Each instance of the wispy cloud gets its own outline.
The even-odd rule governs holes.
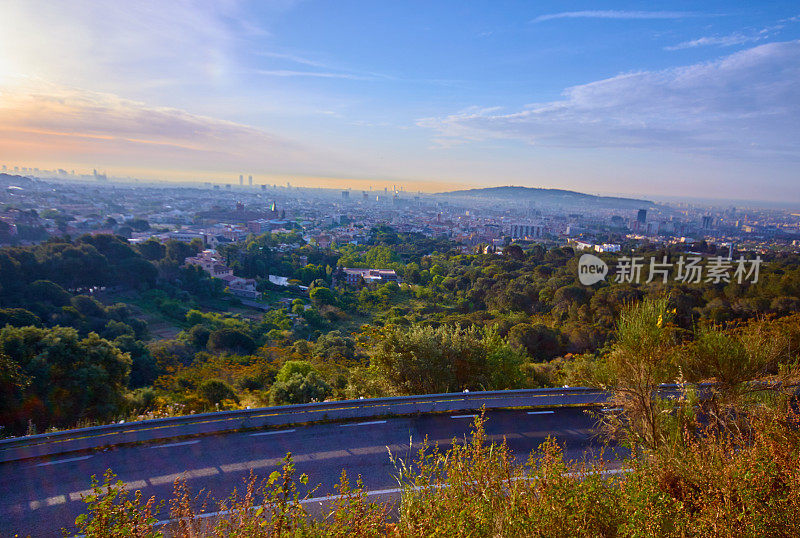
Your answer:
[[[217,167],[226,164],[233,167],[240,163],[263,167],[281,167],[295,165],[313,157],[314,152],[299,143],[254,127],[210,117],[190,113],[180,109],[152,106],[110,94],[83,90],[30,80],[17,84],[0,86],[0,144],[10,151],[14,150],[65,158],[76,155],[83,155],[119,164],[142,163],[179,168],[202,165]]]
[[[258,52],[259,56],[319,69],[322,71],[310,70],[269,68],[270,69],[257,69],[252,72],[260,75],[282,77],[310,77],[336,79],[365,80],[392,79],[393,77],[380,73],[355,70],[334,65],[295,54],[279,52],[267,52]]]
[[[340,79],[361,80],[374,80],[375,77],[345,73],[310,71],[286,70],[254,70],[253,72],[259,75],[281,77],[301,77],[324,78]]]
[[[540,15],[531,21],[535,23],[559,19],[585,18],[598,19],[629,19],[633,20],[640,19],[676,19],[699,16],[699,14],[694,12],[672,11],[637,11],[615,10],[585,10],[581,11],[571,11]]]
[[[264,51],[257,54],[260,56],[287,61],[299,64],[314,67],[325,68],[329,68],[329,65],[322,62],[313,60],[293,54]]]
[[[677,45],[665,47],[665,50],[673,51],[706,46],[731,46],[759,41],[767,38],[767,36],[762,34],[756,35],[746,35],[738,33],[722,36],[711,36],[703,37],[679,43]]]
[[[539,146],[577,148],[640,148],[697,152],[720,155],[763,154],[800,159],[800,86],[800,41],[765,44],[724,57],[717,61],[664,70],[635,72],[566,89],[562,100],[532,105],[519,111],[505,113],[489,110],[471,110],[442,117],[421,119],[417,124],[435,130],[439,139],[461,141],[485,140],[495,138],[518,139]]]
[[[665,47],[665,49],[670,51],[687,49],[706,46],[732,46],[741,44],[758,42],[775,37],[787,24],[800,21],[800,16],[796,16],[790,18],[782,19],[773,25],[764,27],[759,30],[752,30],[748,32],[736,32],[731,34],[719,36],[706,36],[691,40],[682,42],[676,45]]]

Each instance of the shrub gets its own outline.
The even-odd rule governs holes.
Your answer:
[[[222,403],[226,400],[232,400],[238,402],[238,398],[234,390],[229,384],[222,380],[218,379],[207,379],[201,383],[197,390],[199,396],[213,405]]]

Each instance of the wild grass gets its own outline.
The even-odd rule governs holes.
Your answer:
[[[567,462],[557,441],[548,440],[520,466],[505,443],[489,443],[479,418],[469,439],[446,450],[423,446],[412,463],[397,468],[403,497],[398,508],[371,502],[359,481],[354,486],[343,472],[335,497],[324,513],[311,518],[299,490],[309,479],[298,475],[289,455],[280,470],[261,480],[251,474],[227,499],[214,503],[189,491],[186,481],[178,480],[166,513],[154,499],[144,500],[139,492],[129,495],[109,470],[103,484],[94,483],[94,493],[86,498],[88,512],[76,521],[79,532],[87,536],[272,537],[473,536],[477,537],[634,536],[799,536],[800,526],[800,419],[789,406],[760,406],[749,415],[750,428],[724,431],[712,427],[696,429],[679,450],[669,443],[645,456],[625,462],[626,473],[608,474],[607,462]],[[173,519],[170,525],[156,526],[156,517]],[[213,518],[203,517],[208,507],[221,514]]]

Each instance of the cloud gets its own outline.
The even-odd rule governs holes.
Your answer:
[[[136,94],[136,89],[180,82],[194,85],[224,82],[235,69],[237,50],[246,38],[260,32],[244,14],[239,0],[178,0],[167,2],[159,0],[138,0],[134,2],[109,2],[98,0],[76,0],[69,2],[49,2],[45,0],[5,0],[3,4],[3,15],[0,19],[0,65],[4,73],[44,77],[62,84],[93,88],[116,93]]]
[[[757,31],[751,31],[747,34],[739,32],[723,36],[707,36],[683,42],[673,46],[665,47],[665,50],[673,51],[705,46],[730,46],[761,41],[771,38],[790,23],[797,22],[800,20],[800,16],[780,20],[776,24],[764,27]]]
[[[562,100],[530,105],[521,110],[507,113],[477,109],[444,116],[419,120],[418,125],[436,130],[438,139],[453,142],[478,141],[496,138],[515,139],[546,147],[581,148],[643,148],[730,156],[754,154],[800,158],[800,60],[800,40],[762,45],[724,57],[717,61],[657,71],[634,72],[565,89]]]
[[[393,77],[380,73],[359,71],[355,71],[351,69],[344,68],[290,53],[283,53],[266,51],[257,53],[259,56],[310,67],[322,69],[324,71],[273,68],[271,69],[257,69],[252,72],[261,75],[283,77],[309,77],[358,80],[369,80],[392,79]]]
[[[532,20],[531,22],[537,23],[552,20],[568,18],[614,19],[634,20],[657,19],[676,19],[699,16],[693,12],[669,11],[634,11],[612,10],[583,10],[540,15]]]
[[[311,71],[287,70],[254,70],[253,72],[260,75],[282,77],[305,77],[328,78],[332,78],[358,80],[373,80],[373,77],[348,73],[325,72]]]
[[[150,106],[144,103],[121,98],[112,94],[88,91],[28,80],[17,84],[0,86],[0,144],[10,151],[10,143],[41,159],[44,154],[49,157],[99,159],[118,165],[144,164],[194,169],[199,166],[236,166],[243,163],[264,168],[295,166],[313,155],[306,146],[250,126],[195,114],[174,108]]]
[[[749,36],[739,33],[735,33],[725,36],[715,36],[703,37],[688,41],[683,42],[673,46],[665,47],[665,50],[673,51],[705,46],[730,46],[759,41],[767,38],[769,36],[762,34]]]
[[[281,60],[286,60],[298,64],[322,68],[330,68],[327,64],[296,55],[292,54],[264,51],[258,53],[259,56]]]

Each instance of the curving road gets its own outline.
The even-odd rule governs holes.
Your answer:
[[[110,467],[132,490],[141,489],[144,498],[170,499],[174,480],[183,474],[194,492],[204,489],[217,499],[226,497],[252,470],[261,477],[279,468],[286,452],[292,452],[298,473],[307,473],[310,478],[309,485],[319,485],[313,494],[317,498],[333,493],[342,469],[353,479],[360,474],[367,489],[373,491],[396,488],[395,471],[388,451],[407,460],[412,459],[425,436],[432,442],[447,446],[453,437],[462,438],[470,431],[474,414],[446,414],[393,418],[344,423],[319,424],[285,429],[230,433],[91,452],[67,454],[46,458],[0,463],[0,536],[61,536],[60,529],[72,530],[75,517],[83,511],[82,494],[86,494],[93,474],[99,477]],[[579,407],[531,410],[487,410],[486,431],[490,438],[499,441],[504,437],[518,458],[523,459],[550,435],[566,445],[567,458],[593,457],[603,444],[595,437],[594,427],[596,419]]]

